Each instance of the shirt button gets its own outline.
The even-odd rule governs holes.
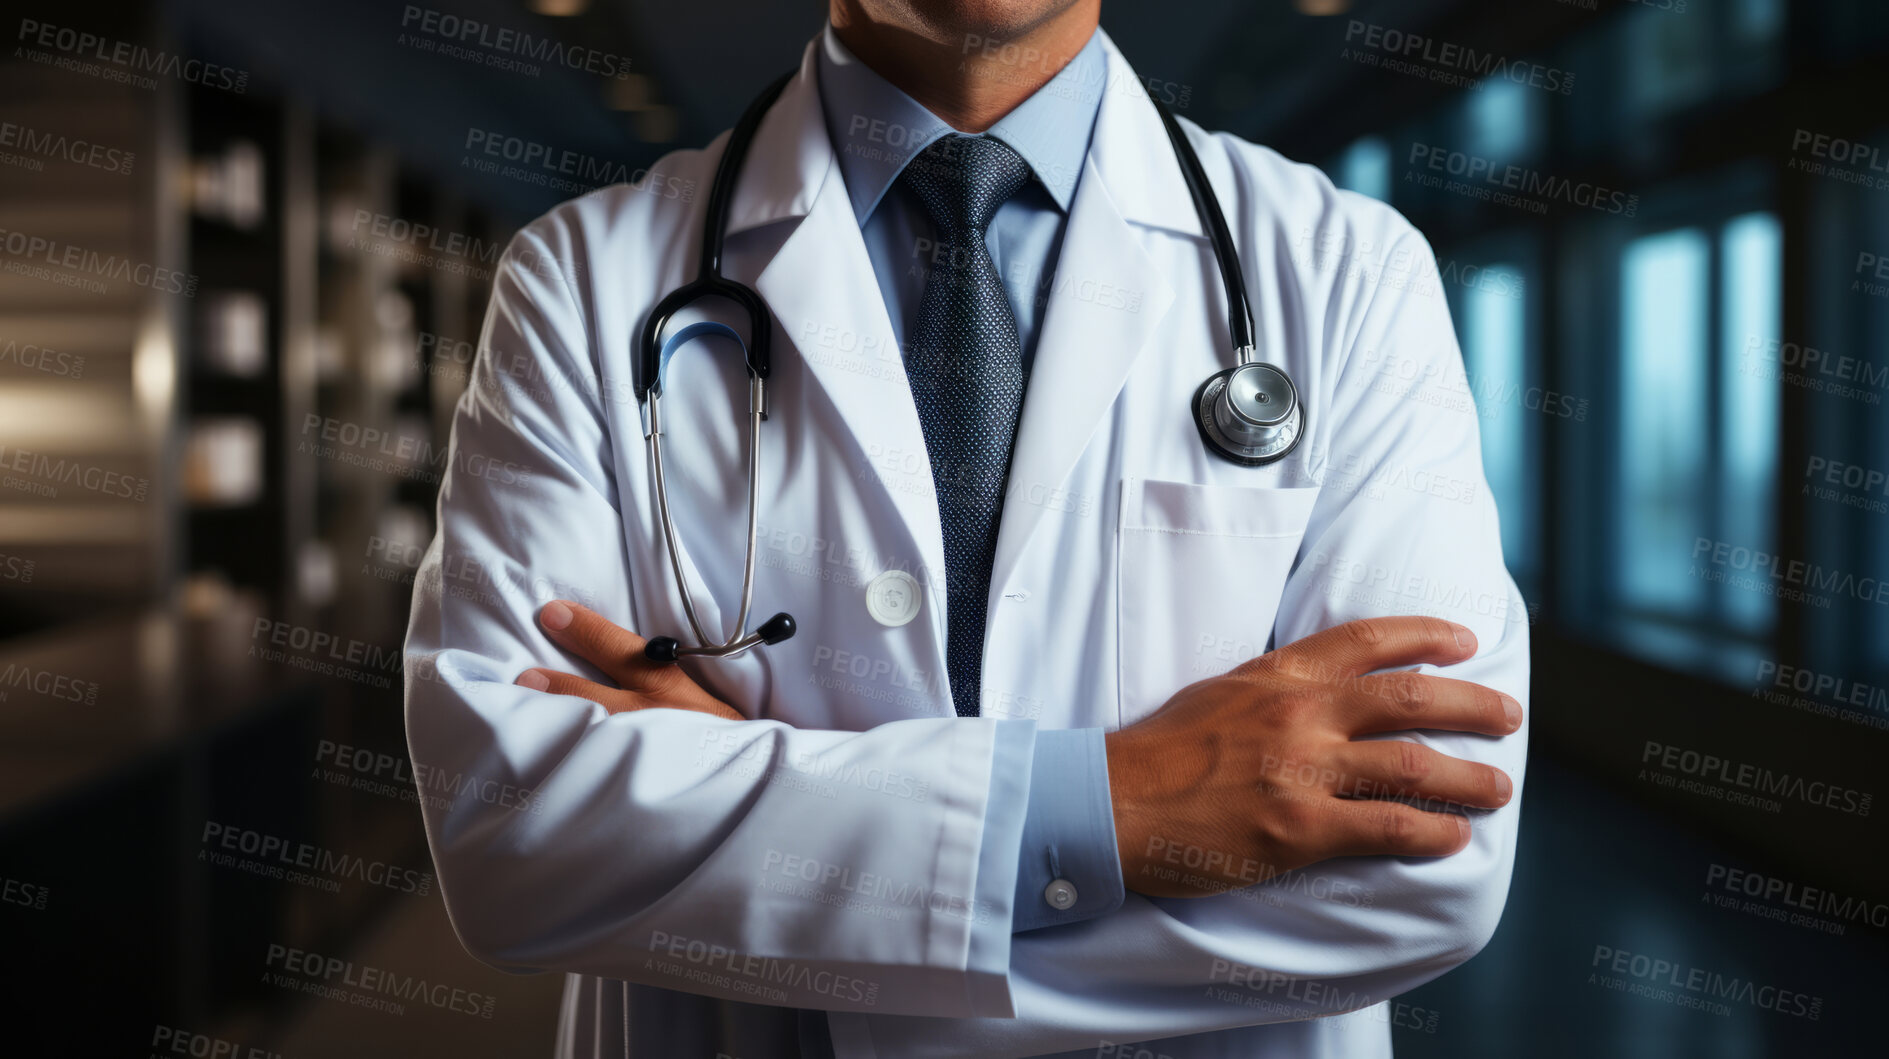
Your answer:
[[[909,623],[917,614],[920,608],[921,594],[917,578],[902,570],[890,569],[881,573],[868,584],[866,591],[867,609],[874,620],[884,626],[897,627]]]
[[[1056,879],[1047,886],[1044,892],[1044,898],[1047,904],[1059,911],[1064,911],[1074,906],[1078,898],[1077,891],[1074,885],[1065,879]]]

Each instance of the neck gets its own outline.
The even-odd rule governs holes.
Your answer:
[[[863,0],[831,0],[829,18],[839,39],[861,61],[960,133],[984,132],[1043,86],[1086,45],[1099,23],[1099,0],[1074,0],[1030,25],[982,33],[973,28],[937,24],[913,16],[892,20],[884,12],[868,12]]]

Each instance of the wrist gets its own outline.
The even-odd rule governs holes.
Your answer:
[[[1140,873],[1148,845],[1144,821],[1146,816],[1140,809],[1138,797],[1142,789],[1142,764],[1146,759],[1135,744],[1140,742],[1123,729],[1105,734],[1105,757],[1110,779],[1109,792],[1121,869],[1124,879],[1129,879]]]

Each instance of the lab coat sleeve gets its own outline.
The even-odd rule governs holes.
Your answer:
[[[591,327],[559,264],[581,259],[579,238],[543,221],[519,235],[500,262],[473,377],[456,410],[435,538],[418,571],[407,648],[407,724],[428,836],[448,913],[463,944],[476,958],[503,969],[578,972],[747,1002],[939,1016],[1007,1015],[1010,905],[1034,738],[1032,722],[947,718],[902,720],[862,732],[799,730],[775,721],[731,721],[668,708],[611,715],[594,702],[516,687],[518,673],[537,665],[605,678],[543,637],[535,613],[550,598],[571,598],[629,626],[629,580],[607,402],[630,401],[628,382],[597,371]],[[985,842],[1006,854],[989,867],[978,856]]]
[[[1472,957],[1490,939],[1504,905],[1514,856],[1527,728],[1503,738],[1424,730],[1395,735],[1507,771],[1517,787],[1509,806],[1470,814],[1473,838],[1465,850],[1446,858],[1363,857],[1331,860],[1278,876],[1256,867],[1257,885],[1206,899],[1152,899],[1131,892],[1120,912],[1087,923],[1016,935],[1011,970],[1016,1019],[959,1021],[833,1015],[834,1040],[842,1056],[1019,1056],[1069,1052],[1116,1054],[1107,1047],[1243,1026],[1319,1017],[1369,1007],[1427,982]],[[1427,613],[1465,624],[1479,637],[1477,655],[1442,672],[1528,700],[1528,627],[1523,602],[1502,561],[1496,513],[1482,474],[1477,424],[1446,304],[1436,284],[1404,283],[1408,275],[1435,277],[1433,255],[1420,235],[1398,217],[1401,247],[1413,263],[1330,313],[1340,337],[1332,368],[1319,379],[1330,428],[1311,460],[1323,470],[1322,488],[1276,618],[1275,642],[1282,645],[1350,619]],[[1178,869],[1213,850],[1182,851]]]

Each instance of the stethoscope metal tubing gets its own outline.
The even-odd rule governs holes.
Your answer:
[[[750,416],[747,495],[748,515],[741,605],[733,632],[718,642],[709,636],[697,614],[682,565],[679,543],[669,503],[662,449],[663,422],[660,391],[648,396],[645,419],[647,451],[650,459],[660,521],[685,615],[700,646],[676,648],[677,655],[735,656],[764,641],[759,632],[743,636],[751,608],[758,541],[758,510],[760,446],[760,426],[766,415],[765,380],[752,377],[750,389]]]
[[[734,626],[735,632],[726,646],[732,647],[734,641],[747,627],[751,604],[758,543],[758,515],[759,465],[761,453],[760,428],[765,414],[752,406],[755,402],[751,401],[749,440],[749,463],[747,509],[748,513],[743,585],[739,614]],[[751,381],[751,393],[760,393],[765,381],[754,377]]]

